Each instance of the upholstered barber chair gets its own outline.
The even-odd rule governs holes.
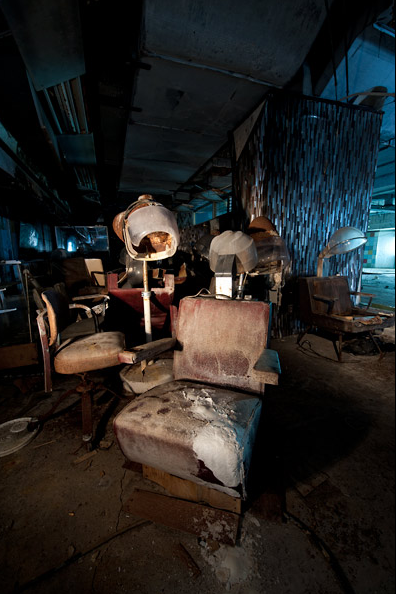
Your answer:
[[[174,340],[174,381],[159,386],[137,397],[117,415],[114,421],[114,431],[121,449],[128,460],[143,464],[143,468],[155,469],[205,487],[222,492],[234,498],[244,498],[246,494],[246,480],[259,421],[265,384],[277,384],[280,371],[277,353],[267,349],[270,306],[264,302],[226,299],[222,300],[207,297],[187,298],[181,299]],[[158,351],[162,341],[155,341],[119,356],[122,361],[138,362]],[[163,339],[164,349],[168,349],[170,341]]]

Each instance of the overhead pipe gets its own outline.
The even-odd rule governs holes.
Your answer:
[[[236,78],[242,79],[257,84],[278,89],[282,89],[283,87],[272,82],[255,78],[249,75],[229,70],[198,63],[192,61],[165,55],[155,53],[145,49],[143,53],[145,57],[155,58],[187,66],[215,72]]]

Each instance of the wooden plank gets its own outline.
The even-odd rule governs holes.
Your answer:
[[[208,507],[187,501],[148,491],[136,489],[131,497],[124,506],[124,511],[137,517],[144,518],[171,528],[196,535],[204,539],[217,541],[228,545],[235,546],[239,522],[239,516],[229,512]]]
[[[165,338],[150,342],[146,344],[137,346],[128,351],[121,352],[118,356],[120,363],[135,364],[147,359],[152,359],[164,352],[174,347],[176,340],[175,338]]]
[[[18,368],[19,367],[34,365],[38,363],[37,343],[27,343],[25,344],[21,344],[2,347],[0,349],[0,369]]]
[[[177,477],[158,469],[143,465],[143,476],[148,479],[162,486],[172,495],[179,498],[199,503],[202,502],[216,508],[239,514],[241,513],[241,499],[229,495],[204,485],[200,485],[188,480]]]
[[[278,385],[279,374],[281,373],[281,369],[278,354],[276,351],[269,349],[264,349],[256,363],[253,369],[253,373],[255,377],[262,380],[264,384]]]
[[[77,458],[73,461],[73,464],[77,465],[91,458],[97,454],[97,450],[93,450],[92,452],[89,452]]]

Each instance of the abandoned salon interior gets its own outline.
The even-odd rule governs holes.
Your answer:
[[[395,27],[393,3],[389,0],[81,0],[0,0],[0,588],[3,593],[173,594],[392,594],[395,587],[394,474],[395,312]]]

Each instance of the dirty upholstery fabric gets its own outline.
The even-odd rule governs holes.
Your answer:
[[[120,332],[104,332],[94,334],[77,340],[61,347],[58,353],[56,354],[54,363],[55,371],[62,374],[69,374],[80,373],[119,365],[118,355],[124,348],[124,335]]]
[[[235,497],[245,496],[245,480],[250,462],[261,410],[261,399],[255,395],[237,392],[226,389],[188,381],[174,381],[155,388],[136,398],[118,414],[114,421],[114,429],[120,448],[129,460],[159,469],[168,473],[223,492]]]
[[[121,449],[129,460],[145,464],[181,478],[216,489],[235,497],[245,496],[245,480],[250,462],[261,409],[261,397],[265,386],[253,373],[253,368],[267,343],[270,307],[267,303],[203,298],[185,298],[180,301],[176,333],[177,345],[174,355],[174,381],[157,387],[139,396],[115,418],[114,429]]]
[[[202,381],[219,386],[234,388],[260,394],[264,394],[264,385],[253,375],[253,368],[267,344],[270,309],[269,304],[262,302],[197,298],[185,298],[180,301],[177,328],[177,338],[179,345],[174,354],[174,378]]]

